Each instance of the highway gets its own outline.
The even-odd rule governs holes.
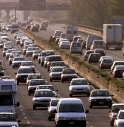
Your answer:
[[[18,87],[18,98],[21,104],[21,105],[19,108],[19,113],[18,120],[19,118],[22,122],[20,123],[20,127],[54,127],[54,120],[52,121],[48,121],[47,118],[47,108],[40,108],[36,110],[33,110],[32,101],[32,96],[28,96],[28,94],[26,84],[20,84]],[[80,98],[81,98],[82,102],[84,103],[85,109],[89,109],[89,113],[88,115],[87,113],[87,127],[110,127],[109,122],[108,113],[109,115],[109,109],[106,107],[98,107],[91,109],[90,110],[88,106],[88,97],[84,96],[74,96]],[[69,97],[68,92],[68,88],[67,83],[69,82],[62,83],[58,81],[59,82],[50,82],[50,84],[54,85],[55,89],[58,90],[59,97]],[[4,60],[3,61],[3,65],[6,70],[6,75],[9,75],[15,78],[15,74],[13,73],[17,72],[17,69],[12,69],[12,66],[9,66],[8,60],[4,59],[6,58],[2,56],[2,50],[1,48],[0,59]],[[35,33],[38,35],[43,37],[47,39],[48,38],[54,33],[52,32],[56,29],[59,29],[60,25],[50,25],[47,31],[42,31],[39,33]],[[42,74],[45,79],[49,82],[49,74],[47,70],[43,66],[42,68],[36,59],[35,61],[33,61],[36,65],[36,69]],[[12,37],[14,36],[9,33],[8,34],[9,36],[12,41],[15,42],[14,38]],[[22,51],[22,49],[20,45],[16,45],[17,49]],[[32,60],[32,57],[27,57],[27,59]]]

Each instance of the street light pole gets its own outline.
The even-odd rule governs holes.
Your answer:
[[[16,6],[15,8],[15,24],[16,22]]]

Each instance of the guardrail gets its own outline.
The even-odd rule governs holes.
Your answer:
[[[91,27],[79,24],[78,23],[78,28],[79,32],[88,33],[88,34],[92,34],[102,37],[103,31],[102,29],[94,28],[96,27]]]

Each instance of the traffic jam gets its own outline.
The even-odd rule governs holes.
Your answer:
[[[22,120],[18,120],[18,113],[17,111],[21,103],[18,98],[18,92],[17,87],[25,84],[27,88],[27,92],[28,96],[32,96],[32,110],[35,111],[40,108],[47,107],[48,121],[55,121],[55,127],[65,126],[67,127],[71,126],[80,127],[87,127],[87,113],[90,113],[90,109],[92,109],[97,106],[97,107],[101,108],[102,106],[110,109],[109,114],[108,112],[109,121],[108,125],[116,127],[124,127],[124,103],[113,103],[112,96],[107,89],[95,89],[91,88],[91,84],[83,77],[79,77],[75,70],[67,66],[61,56],[56,54],[54,50],[42,49],[38,46],[26,35],[18,30],[12,31],[12,26],[8,25],[4,28],[6,23],[4,21],[0,21],[1,27],[0,38],[0,48],[2,56],[5,58],[9,66],[13,69],[17,69],[17,72],[15,72],[15,78],[11,77],[12,76],[5,74],[6,70],[4,67],[4,62],[1,57],[0,64],[0,122],[0,126],[5,127],[16,127],[20,126]],[[112,66],[112,70],[116,69],[120,66],[124,66],[124,65],[115,65],[111,56],[105,56],[105,53],[102,57],[95,49],[95,54],[93,50],[87,50],[84,56],[85,60],[89,59],[89,63],[92,61],[87,56],[93,57],[94,61],[94,56],[99,59],[100,65],[101,70],[106,67],[110,68]],[[68,89],[68,93],[69,97],[67,98],[62,97],[59,95],[59,91],[55,89],[53,84],[59,81],[62,83],[67,82]],[[46,80],[43,75],[39,72],[34,63],[35,60],[42,67],[40,69],[45,68],[48,72],[49,81]],[[88,98],[89,109],[86,109],[85,110],[84,102],[77,96],[81,96],[85,94]],[[11,32],[13,37],[15,41],[13,42],[9,37],[7,32]],[[111,64],[108,66],[104,66],[103,62]],[[21,52],[17,47],[17,45],[21,47]],[[63,42],[61,38],[61,47]],[[66,39],[66,43],[69,44],[67,40]],[[101,53],[104,50],[100,50]],[[42,112],[42,110],[39,111]]]

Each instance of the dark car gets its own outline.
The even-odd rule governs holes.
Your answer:
[[[32,25],[34,26],[31,26],[30,30],[33,32],[39,32],[39,28],[35,25]]]
[[[0,76],[4,76],[5,72],[4,73],[5,68],[4,70],[3,66],[0,66]]]
[[[99,68],[102,69],[111,69],[112,63],[113,65],[113,60],[108,58],[104,58],[104,60],[103,58],[99,64]]]
[[[31,26],[32,25],[26,25],[26,29],[29,30],[30,30]]]
[[[88,62],[91,63],[98,63],[101,56],[99,53],[91,53],[88,58]]]
[[[94,50],[87,50],[84,54],[84,61],[86,61],[88,59],[89,55],[89,54],[94,53]]]
[[[110,109],[112,105],[112,97],[110,97],[114,95],[110,95],[109,91],[105,89],[94,89],[93,91],[92,89],[89,99],[89,108],[92,108],[94,106],[108,106]]]
[[[41,25],[39,29],[41,30],[45,30],[46,32],[46,26],[45,25]]]
[[[105,56],[105,50],[103,49],[97,48],[99,49],[94,49],[94,53],[98,53],[102,56]]]

